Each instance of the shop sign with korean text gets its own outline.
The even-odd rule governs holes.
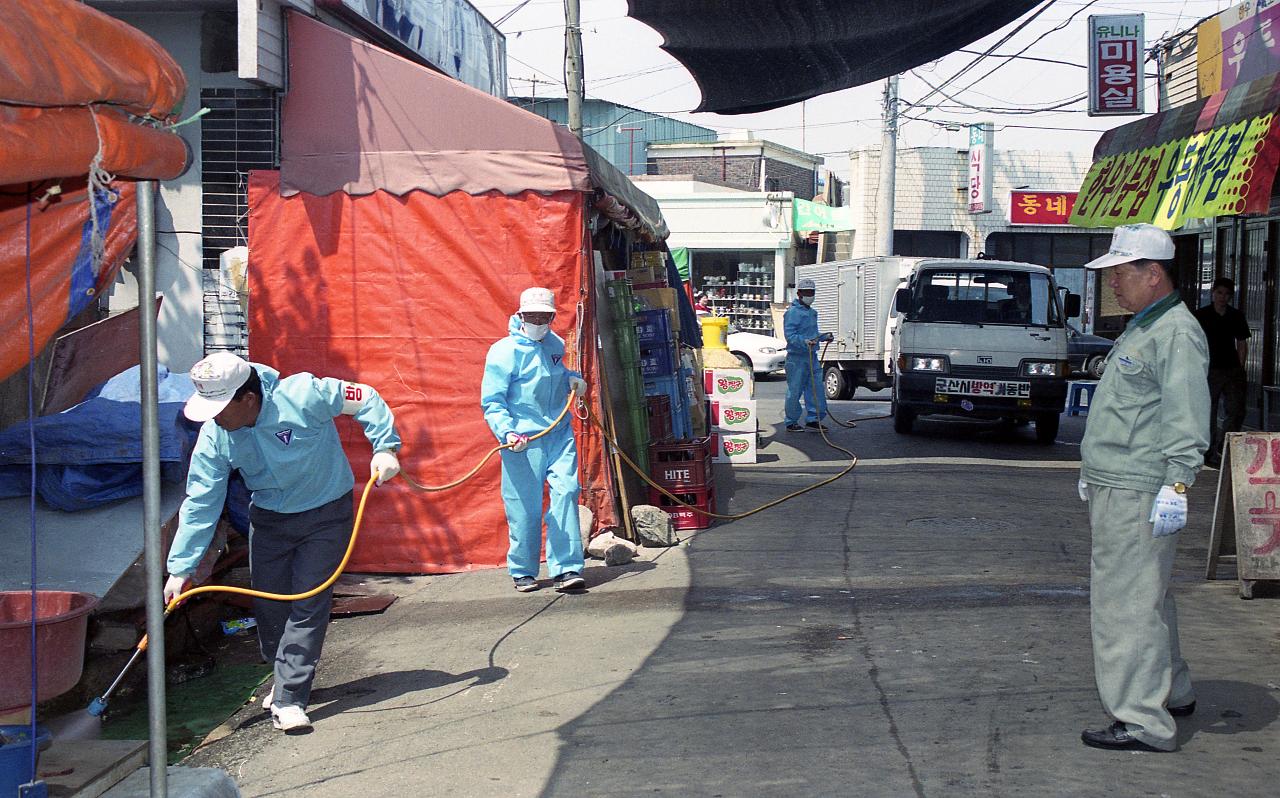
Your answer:
[[[1009,222],[1014,225],[1067,225],[1077,197],[1077,192],[1026,190],[1015,190],[1010,192],[1009,211]]]
[[[796,198],[792,201],[793,217],[793,230],[798,233],[807,232],[829,232],[853,230],[853,209],[849,206],[833,207],[825,204],[808,201]]]
[[[1196,29],[1197,49],[1198,97],[1207,97],[1240,84],[1280,72],[1280,3],[1275,0],[1250,0],[1238,4],[1202,22]]]
[[[1093,15],[1089,17],[1089,88],[1088,116],[1143,114],[1144,110],[1143,76],[1144,62],[1144,18],[1142,14],[1130,15]]]
[[[992,123],[980,123],[969,126],[969,181],[967,199],[967,207],[970,214],[991,213],[994,208],[992,193],[992,172],[994,127]]]
[[[1093,162],[1083,182],[1069,222],[1079,226],[1112,226],[1147,221],[1168,230],[1176,230],[1192,219],[1268,212],[1280,151],[1280,72],[1234,86],[1215,95],[1168,109],[1106,131],[1095,146]]]

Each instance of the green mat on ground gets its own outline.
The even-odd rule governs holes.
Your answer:
[[[207,675],[176,685],[167,685],[167,723],[169,764],[177,763],[214,729],[225,721],[253,696],[254,692],[273,672],[268,664],[220,664]],[[113,702],[103,727],[103,739],[147,739],[150,734],[145,692],[135,702]]]

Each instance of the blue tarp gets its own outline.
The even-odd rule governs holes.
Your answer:
[[[107,381],[85,401],[60,413],[35,419],[37,489],[42,499],[57,509],[72,511],[142,494],[142,454],[139,367],[134,367]],[[182,480],[197,427],[185,421],[180,411],[194,388],[187,374],[174,374],[161,365],[158,370],[160,446],[162,473],[167,479]],[[29,427],[25,420],[0,432],[0,497],[28,496],[31,484]]]

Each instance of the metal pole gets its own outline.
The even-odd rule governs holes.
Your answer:
[[[149,642],[147,652],[150,782],[152,798],[167,798],[167,734],[165,674],[164,604],[162,586],[165,571],[161,551],[160,512],[160,488],[156,308],[155,181],[140,181],[137,185],[138,238],[137,242],[140,333],[140,373],[143,455],[143,525],[146,583],[146,625]]]
[[[580,25],[580,0],[565,0],[565,69],[568,110],[568,128],[578,137],[582,137],[582,109],[584,86],[581,30]]]
[[[893,255],[896,160],[897,107],[899,75],[894,75],[886,79],[884,94],[883,124],[877,208],[877,221],[878,239],[875,255]]]

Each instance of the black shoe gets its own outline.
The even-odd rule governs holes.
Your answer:
[[[1175,717],[1183,717],[1192,715],[1196,708],[1196,703],[1193,699],[1191,703],[1181,706],[1167,708],[1168,712]]]
[[[577,571],[567,571],[554,578],[554,588],[558,591],[564,591],[584,588],[586,584],[585,580]]]
[[[538,581],[533,576],[523,576],[514,578],[514,586],[517,591],[524,593],[536,591],[540,588]]]
[[[797,423],[786,425],[786,430],[790,432],[801,432],[805,431],[805,427]]]
[[[1122,722],[1115,721],[1107,729],[1099,730],[1084,730],[1081,735],[1082,742],[1087,746],[1101,749],[1112,750],[1145,751],[1162,753],[1166,751],[1154,747],[1138,739],[1129,733]]]
[[[811,421],[806,423],[805,428],[809,430],[825,432],[830,430],[829,428],[817,421]]]

